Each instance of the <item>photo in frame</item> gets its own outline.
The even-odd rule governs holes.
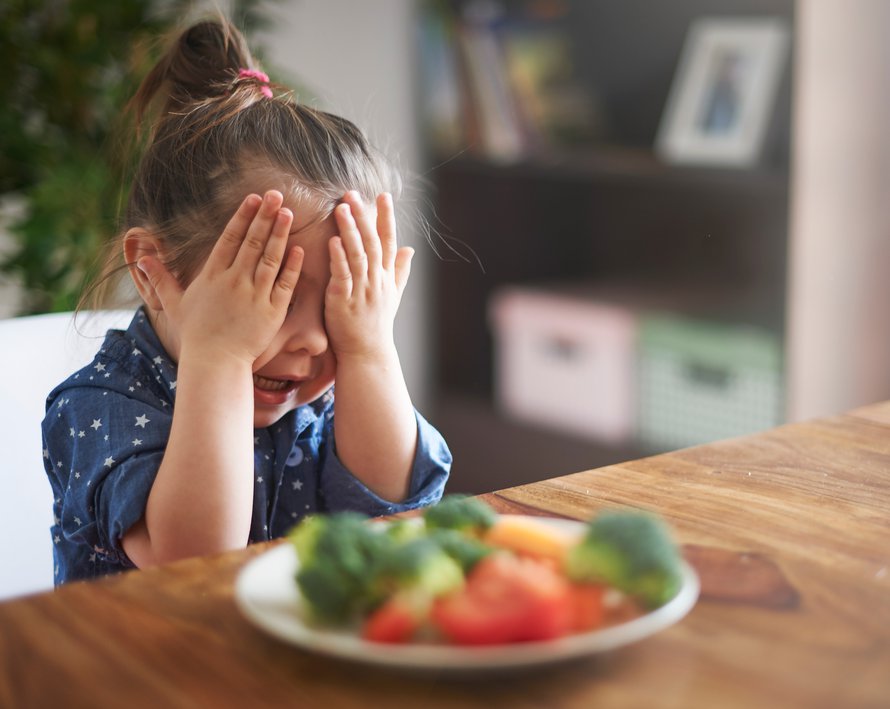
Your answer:
[[[750,167],[756,164],[760,156],[779,85],[789,53],[790,33],[787,24],[780,18],[700,18],[690,25],[656,139],[656,153],[668,163],[693,164],[726,167]]]

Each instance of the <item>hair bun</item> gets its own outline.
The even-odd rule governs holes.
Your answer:
[[[191,27],[181,35],[170,65],[170,80],[185,89],[191,100],[213,97],[224,91],[240,67],[252,66],[252,58],[241,33],[228,23],[212,22],[201,22]]]
[[[134,99],[134,107],[139,121],[156,99],[163,102],[163,113],[178,112],[193,103],[222,95],[229,91],[233,80],[241,67],[252,67],[254,62],[243,35],[230,23],[223,21],[202,21],[183,31],[142,83]]]

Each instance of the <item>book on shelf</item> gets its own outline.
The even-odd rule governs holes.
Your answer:
[[[423,117],[433,148],[443,156],[467,150],[497,161],[508,162],[523,158],[531,152],[557,144],[577,142],[591,136],[596,124],[591,98],[575,78],[569,39],[564,27],[552,17],[543,18],[507,12],[500,3],[476,0],[462,3],[440,1],[427,3],[421,17],[421,69],[424,94]]]
[[[431,143],[437,153],[445,155],[463,150],[465,140],[465,124],[466,118],[463,114],[467,100],[462,94],[463,88],[459,75],[458,58],[454,50],[454,27],[453,18],[441,2],[427,4],[420,16],[417,28],[420,68],[421,117]]]
[[[483,153],[491,159],[506,161],[516,160],[526,152],[526,142],[508,73],[501,43],[496,31],[489,23],[475,21],[464,21],[459,25],[456,38],[468,91],[477,126],[479,142]]]
[[[546,22],[519,21],[510,24],[503,30],[501,39],[509,82],[529,134],[529,141],[532,148],[573,144],[592,140],[598,128],[598,118],[592,94],[583,87],[576,77],[571,45],[566,33],[562,27]]]

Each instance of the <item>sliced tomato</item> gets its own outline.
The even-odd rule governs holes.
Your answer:
[[[570,583],[548,564],[535,559],[518,557],[508,553],[494,553],[478,563],[468,577],[465,588],[454,594],[438,599],[431,612],[432,622],[445,637],[458,644],[481,645],[551,639],[568,633],[573,628],[574,614]]]
[[[408,642],[419,628],[423,620],[423,614],[418,612],[418,608],[413,604],[407,602],[402,598],[395,596],[384,603],[372,612],[365,621],[362,628],[362,638],[373,642],[390,643],[397,643]]]

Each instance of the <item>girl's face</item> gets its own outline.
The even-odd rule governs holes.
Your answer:
[[[262,428],[270,426],[291,410],[315,400],[333,385],[337,362],[329,345],[325,327],[324,310],[325,291],[330,277],[328,242],[336,232],[333,214],[321,221],[313,208],[309,209],[304,201],[291,197],[285,199],[284,205],[293,211],[294,218],[288,247],[300,245],[305,253],[302,269],[290,309],[281,328],[267,349],[254,363],[254,428]]]

